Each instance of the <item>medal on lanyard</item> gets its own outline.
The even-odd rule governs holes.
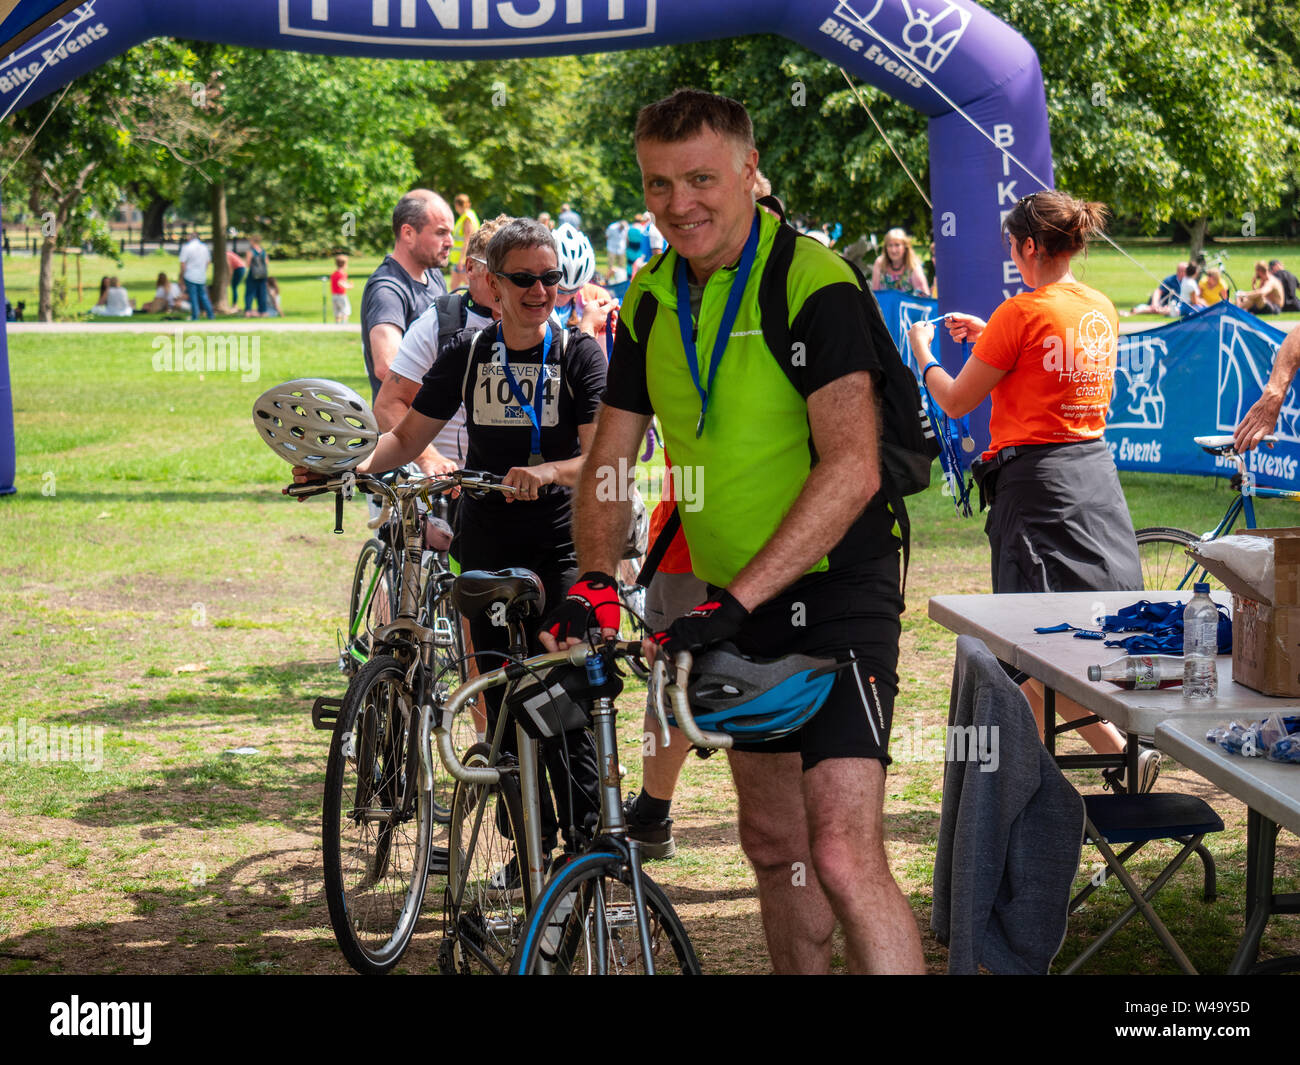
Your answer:
[[[686,261],[679,257],[677,275],[677,309],[682,343],[694,384],[701,400],[701,408],[696,430],[697,439],[702,435],[710,396],[714,380],[738,313],[740,303],[756,256],[759,234],[759,221],[756,213],[733,279],[721,321],[714,342],[708,376],[707,389],[701,382],[694,326],[691,319],[689,286]]]
[[[503,327],[498,323],[497,338],[501,345],[503,370],[511,393],[531,424],[530,452],[528,466],[540,465],[544,460],[541,450],[541,425],[536,403],[526,403],[522,391],[511,370],[503,335]],[[551,331],[548,325],[545,331],[542,346],[542,363],[533,394],[534,402],[542,394],[546,379],[546,365],[551,343]]]

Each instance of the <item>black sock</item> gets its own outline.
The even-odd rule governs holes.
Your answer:
[[[652,797],[643,787],[635,802],[634,807],[637,818],[643,822],[653,822],[668,819],[672,799],[663,800]]]

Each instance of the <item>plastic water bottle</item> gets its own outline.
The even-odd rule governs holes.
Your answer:
[[[1195,595],[1185,608],[1183,618],[1184,671],[1183,695],[1186,701],[1207,701],[1215,699],[1217,695],[1218,610],[1209,596],[1209,584],[1197,582],[1194,586]]]
[[[1183,683],[1184,663],[1178,657],[1161,655],[1143,656],[1125,656],[1103,665],[1088,666],[1088,679],[1092,681],[1107,681],[1121,688],[1132,690],[1148,690],[1178,686]]]

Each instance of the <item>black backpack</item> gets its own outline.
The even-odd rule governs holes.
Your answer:
[[[854,263],[840,255],[859,282],[863,312],[868,324],[868,338],[880,361],[884,382],[880,390],[882,487],[901,534],[903,553],[903,589],[910,557],[910,523],[903,497],[929,488],[932,463],[942,448],[926,413],[916,378],[904,363],[864,274]],[[798,239],[807,239],[785,221],[784,205],[771,195],[756,201],[776,213],[782,220],[760,282],[759,298],[761,326],[766,346],[774,354],[791,351],[787,281]],[[638,337],[645,337],[657,310],[657,300],[643,293],[634,322]],[[647,581],[653,572],[647,564],[648,573],[641,574]]]

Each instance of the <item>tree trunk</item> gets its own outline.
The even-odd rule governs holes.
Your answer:
[[[38,295],[38,321],[49,323],[53,321],[52,304],[53,256],[55,250],[56,238],[48,235],[42,242],[40,256]]]
[[[228,222],[226,196],[224,181],[218,180],[213,183],[210,190],[213,237],[213,282],[211,295],[215,313],[220,314],[230,314],[233,310],[229,302],[229,282],[230,274],[226,252]]]
[[[1209,220],[1208,216],[1202,216],[1192,221],[1189,227],[1189,257],[1190,261],[1196,261],[1204,246]]]
[[[172,201],[154,194],[142,214],[142,241],[164,241],[164,229],[163,224],[166,211],[171,205]]]

